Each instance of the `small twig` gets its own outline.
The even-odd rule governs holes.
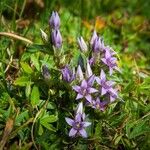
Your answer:
[[[17,35],[13,33],[7,32],[0,32],[1,37],[2,36],[6,36],[9,37],[20,40],[26,42],[30,44],[32,44],[34,43],[30,40],[21,36]]]
[[[9,138],[10,139],[12,139],[18,132],[20,130],[25,127],[32,122],[33,122],[33,118],[31,118],[21,126],[16,129],[16,130],[12,132]]]

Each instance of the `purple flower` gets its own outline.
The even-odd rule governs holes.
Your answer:
[[[101,72],[100,77],[96,77],[96,80],[99,85],[101,85],[101,95],[104,95],[105,94],[111,89],[114,84],[114,82],[112,81],[108,81],[106,80],[106,76],[103,70],[101,70]]]
[[[60,26],[60,19],[58,13],[53,11],[49,21],[50,26],[55,30],[58,30]]]
[[[77,99],[87,98],[85,99],[91,103],[92,101],[91,93],[94,93],[98,91],[94,88],[93,88],[90,86],[88,81],[84,80],[83,80],[80,86],[76,85],[77,86],[73,86],[73,89],[77,92],[78,92],[76,99],[79,100]]]
[[[107,102],[106,101],[102,101],[102,103],[98,97],[97,98],[94,102],[93,100],[93,103],[92,108],[102,110],[100,111],[104,111],[107,105]]]
[[[94,31],[90,41],[91,47],[93,47],[94,42],[98,37],[98,36],[95,30]]]
[[[120,71],[118,67],[117,66],[117,62],[116,64],[117,59],[116,58],[112,56],[111,52],[108,50],[106,50],[105,53],[105,57],[101,59],[104,64],[106,64],[109,68],[109,72],[111,76],[113,72],[113,69]]]
[[[71,126],[72,126],[72,127],[69,133],[69,136],[72,137],[79,136],[77,135],[84,137],[82,138],[87,138],[87,134],[85,130],[85,128],[91,125],[91,123],[89,122],[85,122],[84,119],[85,114],[83,117],[83,114],[78,113],[78,115],[77,113],[74,119],[74,120],[67,117],[65,119],[67,123]]]
[[[53,30],[52,33],[52,43],[56,48],[60,48],[62,45],[62,37],[59,30]]]
[[[75,78],[75,74],[71,71],[67,65],[62,69],[61,68],[62,77],[63,75],[63,80],[67,82],[72,82]]]
[[[87,52],[88,48],[83,38],[81,37],[77,39],[78,41],[79,46],[81,51],[83,52]]]

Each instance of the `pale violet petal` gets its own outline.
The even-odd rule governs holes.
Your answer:
[[[101,90],[101,94],[102,96],[107,93],[107,90],[106,89],[102,87]]]
[[[83,95],[79,94],[77,94],[76,100],[83,98]]]
[[[76,134],[77,132],[78,131],[73,128],[72,127],[69,133],[69,136],[72,137],[74,137]]]
[[[85,96],[86,100],[91,103],[92,101],[92,99],[91,94],[90,96],[89,94]]]
[[[79,92],[81,88],[82,87],[76,85],[72,87],[76,92]]]
[[[79,132],[83,138],[87,138],[87,134],[85,130],[86,129],[83,129],[79,130]]]
[[[73,125],[74,121],[74,120],[67,117],[65,119],[67,123],[71,126]]]
[[[91,122],[83,122],[83,127],[87,127],[91,125]]]
[[[98,90],[94,88],[88,88],[89,92],[89,93],[93,93],[98,92]]]

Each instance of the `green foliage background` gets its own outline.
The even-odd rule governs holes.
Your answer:
[[[119,61],[119,65],[122,69],[122,73],[113,79],[119,84],[122,101],[118,101],[110,106],[105,113],[100,114],[95,120],[97,124],[93,133],[88,140],[80,139],[76,140],[68,138],[66,124],[63,119],[66,114],[74,112],[71,109],[65,110],[64,103],[67,105],[67,100],[71,100],[71,97],[65,97],[62,91],[58,91],[53,87],[53,83],[45,81],[42,77],[41,66],[47,64],[52,74],[59,74],[52,81],[56,82],[60,75],[59,71],[55,68],[52,68],[54,63],[46,50],[38,45],[32,47],[28,44],[20,40],[14,40],[13,38],[0,35],[0,126],[0,149],[17,149],[22,150],[31,149],[35,149],[34,144],[39,145],[36,149],[53,149],[84,149],[108,150],[117,149],[133,149],[150,150],[150,70],[150,1],[138,0],[126,0],[122,1],[118,0],[76,0],[72,1],[68,0],[42,0],[36,1],[20,0],[4,0],[0,2],[0,32],[12,32],[26,38],[31,40],[35,44],[42,44],[40,33],[40,27],[46,32],[49,32],[48,20],[50,15],[53,10],[58,10],[61,20],[61,32],[63,37],[64,49],[68,55],[68,60],[72,54],[74,63],[78,55],[78,51],[76,40],[79,35],[82,35],[86,40],[90,39],[91,33],[95,26],[98,33],[103,36],[106,43],[114,48],[118,53]],[[61,87],[66,89],[69,87],[60,84]],[[61,111],[57,112],[58,106]],[[63,102],[58,101],[61,98]]]

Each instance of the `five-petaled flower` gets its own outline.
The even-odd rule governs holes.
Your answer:
[[[112,89],[112,87],[114,84],[114,82],[112,81],[107,81],[106,79],[106,75],[103,70],[101,70],[100,77],[96,77],[96,79],[97,83],[101,86],[100,90],[101,88],[101,94],[102,96]]]
[[[115,53],[111,53],[111,51],[107,49],[106,49],[105,53],[105,57],[101,59],[104,64],[109,67],[109,72],[111,76],[112,74],[114,69],[118,71],[119,71],[119,67],[118,69],[117,65],[116,61],[117,63],[117,58],[112,55]]]
[[[88,137],[87,136],[87,134],[85,128],[91,125],[91,123],[89,122],[85,122],[85,114],[77,113],[74,119],[73,119],[66,117],[65,119],[67,123],[71,126],[72,126],[71,131],[70,129],[69,135],[70,137],[81,136],[84,138]]]
[[[95,101],[94,99],[92,102],[92,108],[97,109],[103,111],[104,111],[108,103],[105,101],[100,101],[99,97],[97,97]]]
[[[79,87],[78,85],[73,86],[73,89],[77,92],[78,92],[76,99],[78,100],[79,99],[86,98],[87,101],[91,103],[92,102],[92,98],[91,93],[99,92],[98,91],[98,90],[94,88],[92,88],[90,84],[92,83],[89,84],[89,81],[88,81],[84,79]]]

